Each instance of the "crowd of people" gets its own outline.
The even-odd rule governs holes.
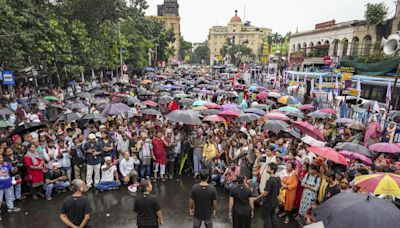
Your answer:
[[[244,85],[237,85],[235,81],[223,80],[216,75],[207,75],[199,82],[198,75],[179,75],[156,79],[163,83],[168,80],[169,84],[157,85],[156,81],[133,79],[127,86],[121,83],[112,82],[85,84],[73,83],[63,90],[59,88],[40,90],[24,85],[17,87],[15,97],[3,93],[3,99],[7,100],[2,109],[12,111],[3,115],[3,121],[8,124],[2,128],[0,150],[0,200],[5,199],[8,212],[17,212],[21,209],[14,206],[15,202],[24,201],[27,195],[36,201],[40,197],[51,202],[53,195],[71,189],[71,181],[78,179],[83,181],[87,189],[93,188],[99,191],[110,191],[125,186],[132,192],[137,192],[139,187],[145,195],[151,192],[151,182],[164,182],[188,173],[201,180],[200,184],[192,188],[190,212],[195,218],[194,227],[200,227],[203,220],[207,227],[212,227],[211,218],[213,211],[206,215],[194,210],[202,196],[201,189],[208,191],[212,201],[216,199],[215,187],[224,189],[229,195],[229,215],[233,222],[233,227],[250,227],[255,205],[262,204],[265,227],[275,227],[279,218],[286,224],[294,220],[303,225],[316,222],[312,211],[320,204],[341,192],[365,192],[364,188],[351,184],[356,176],[381,172],[400,173],[400,165],[398,154],[372,153],[368,160],[357,158],[348,160],[346,164],[340,164],[311,152],[308,148],[318,143],[333,148],[341,143],[349,143],[361,146],[383,141],[393,142],[393,120],[383,119],[381,112],[373,116],[367,130],[357,128],[341,123],[334,113],[317,118],[306,115],[315,107],[310,106],[297,116],[275,110],[286,105],[275,96],[260,99],[257,95],[262,91],[270,91],[277,94],[272,87],[266,88],[255,85],[256,89],[251,90]],[[204,119],[201,124],[191,124],[168,118],[168,113],[183,109],[196,118]],[[309,124],[322,133],[323,139],[298,136],[306,134],[290,124],[299,120]],[[112,104],[129,103],[129,110],[111,114],[106,109]],[[250,111],[258,118],[237,122],[239,116]],[[163,223],[159,205],[153,202],[156,213],[157,224]],[[282,129],[272,129],[265,126],[269,123],[280,124],[287,123]],[[224,120],[204,120],[211,114],[211,110],[216,110],[215,114]],[[142,198],[135,205],[135,213],[145,203]],[[104,104],[99,104],[94,96],[103,95]],[[265,115],[265,111],[276,115],[281,121]],[[73,185],[75,190],[81,186],[80,182]],[[156,225],[143,223],[138,226]],[[194,105],[197,99],[202,105]],[[150,108],[157,113],[147,112]],[[76,114],[79,118],[69,119]]]

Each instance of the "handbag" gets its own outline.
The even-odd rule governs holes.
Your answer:
[[[278,196],[278,201],[280,205],[284,205],[286,201],[286,197],[287,189],[285,189],[281,188]]]

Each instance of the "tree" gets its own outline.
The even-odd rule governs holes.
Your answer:
[[[275,44],[281,43],[283,39],[282,35],[281,35],[278,33],[274,33],[272,36],[272,43]]]
[[[373,25],[385,24],[383,23],[385,22],[388,12],[388,7],[382,2],[380,3],[369,3],[366,5],[365,18],[368,24]]]
[[[203,44],[205,45],[200,45],[199,47],[194,50],[191,60],[191,63],[202,64],[204,60],[204,63],[209,64],[210,51],[207,45],[208,44]]]
[[[193,43],[184,40],[184,37],[181,36],[180,39],[180,43],[179,56],[181,60],[185,60],[186,55],[191,54],[192,44]]]

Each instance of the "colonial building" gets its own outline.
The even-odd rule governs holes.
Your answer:
[[[172,45],[175,49],[175,54],[174,59],[176,59],[177,61],[180,45],[180,37],[181,35],[180,26],[179,5],[177,1],[178,0],[164,0],[164,4],[160,5],[158,5],[156,18],[160,19],[163,23],[165,31],[166,30],[172,29],[174,31],[175,37],[175,43]]]
[[[266,45],[264,41],[272,33],[272,29],[267,28],[251,26],[249,22],[244,23],[241,18],[237,15],[237,11],[235,11],[235,15],[231,19],[227,26],[214,26],[209,29],[208,44],[210,51],[210,63],[212,64],[222,60],[225,57],[221,55],[221,48],[226,44],[228,40],[233,45],[244,45],[252,49],[252,53],[256,58],[257,63],[261,59],[263,45]]]

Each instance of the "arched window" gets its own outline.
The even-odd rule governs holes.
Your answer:
[[[297,46],[297,52],[301,52],[301,45],[300,42]]]
[[[372,43],[372,39],[370,35],[369,35],[365,36],[365,37],[363,41],[364,47],[363,54],[365,55],[369,55],[371,52]]]
[[[307,44],[305,43],[303,43],[303,48],[302,52],[305,53],[307,53]]]
[[[358,48],[359,50],[359,39],[358,37],[354,37],[352,41],[352,48],[351,55],[355,56],[358,55],[359,51]]]
[[[325,41],[323,46],[324,46],[322,50],[322,56],[328,56],[329,54],[330,44],[328,40]]]
[[[295,45],[294,43],[292,46],[292,53],[295,53],[296,52]]]
[[[342,49],[342,57],[345,56],[347,56],[348,48],[348,39],[345,38],[342,42],[343,43],[342,46],[343,44]]]
[[[339,44],[339,40],[335,39],[333,42],[334,47],[333,48],[333,56],[338,56],[338,50]]]

